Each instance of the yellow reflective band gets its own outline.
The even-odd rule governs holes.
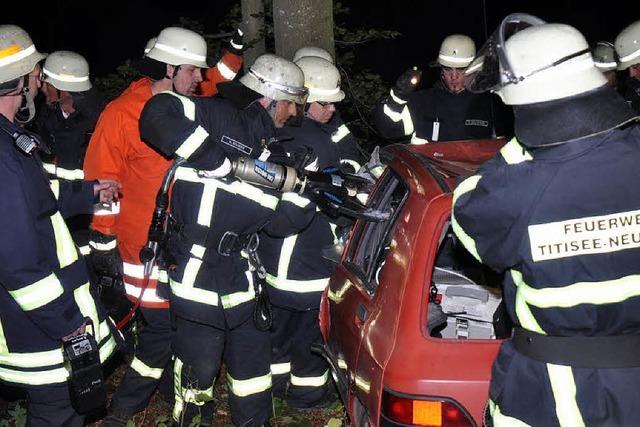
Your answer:
[[[55,199],[57,200],[59,199],[60,189],[60,184],[59,180],[55,179],[54,180],[50,180],[50,186],[51,190],[54,195]]]
[[[383,113],[386,115],[395,123],[402,121],[405,135],[410,135],[414,133],[414,127],[408,106],[404,106],[401,112],[396,112],[391,109],[386,103],[383,108]]]
[[[356,386],[357,387],[366,393],[369,393],[370,389],[370,382],[365,380],[361,377],[355,374],[354,378],[354,382]]]
[[[288,271],[291,260],[295,247],[298,235],[293,235],[288,237],[283,240],[280,255],[278,262],[278,277],[287,278]]]
[[[51,273],[50,275],[36,282],[21,288],[17,290],[9,291],[10,296],[11,295],[24,311],[28,311],[36,309],[45,305],[51,302],[63,294],[64,290],[61,283],[54,273]]]
[[[78,252],[66,224],[59,211],[56,211],[51,217],[52,225],[55,237],[56,249],[58,259],[61,268],[64,268],[70,265],[78,259]]]
[[[191,121],[195,121],[195,103],[187,97],[179,94],[172,91],[163,91],[162,93],[168,94],[173,96],[179,99],[183,106],[184,115]],[[159,45],[156,43],[155,48]]]
[[[91,247],[88,245],[84,245],[86,246],[79,246],[78,249],[80,251],[81,255],[86,256],[90,254],[91,252]]]
[[[190,287],[194,287],[197,276],[200,268],[203,262],[197,258],[191,257],[187,263],[183,275],[182,282],[184,286]]]
[[[190,136],[176,149],[175,153],[182,158],[187,159],[198,149],[209,136],[208,132],[199,125]]]
[[[339,126],[337,130],[331,135],[331,139],[334,143],[338,143],[340,141],[345,137],[351,133],[348,127],[344,124],[340,126]]]
[[[203,258],[206,251],[206,247],[197,244],[193,244],[190,253],[194,256],[200,259],[202,259]]]
[[[583,427],[585,425],[576,400],[576,385],[571,367],[550,364],[546,364],[556,406],[556,413],[560,427]]]
[[[208,227],[210,226],[217,190],[216,183],[212,180],[207,181],[209,182],[204,183],[204,187],[202,193],[199,209],[197,220],[198,224]]]
[[[47,173],[52,174],[50,175],[55,175],[56,169],[56,165],[49,163],[43,163],[43,167]]]
[[[66,169],[59,167],[55,167],[55,175],[61,179],[70,180],[84,180],[84,173],[82,169],[76,169],[72,170]]]
[[[321,387],[327,383],[328,379],[329,372],[330,371],[326,370],[323,375],[314,377],[298,377],[292,374],[290,378],[291,385],[297,386],[308,387]]]
[[[271,364],[270,370],[271,370],[272,375],[281,375],[289,373],[291,370],[291,365],[290,361],[285,363]]]
[[[174,399],[175,401],[173,410],[172,415],[175,422],[179,422],[181,417],[182,412],[184,408],[184,400],[182,396],[182,372],[183,362],[176,356],[174,363]]]
[[[489,406],[493,424],[494,427],[531,427],[530,425],[523,422],[515,418],[508,416],[502,414],[499,407],[491,400],[489,400]]]
[[[282,199],[280,199],[284,202],[289,202],[299,207],[303,208],[307,206],[311,203],[310,200],[297,194],[297,193],[290,192],[286,192],[282,194]]]
[[[217,64],[216,66],[222,77],[227,80],[233,80],[235,77],[237,73],[226,65],[221,59]]]
[[[96,305],[90,292],[90,285],[88,282],[74,290],[74,298],[78,307],[79,307],[80,311],[84,317],[89,317],[93,322],[96,342],[100,342],[104,338],[101,334],[100,324]]]
[[[4,331],[1,320],[0,323],[0,354],[4,353],[8,353],[8,349],[5,336]]]
[[[478,261],[482,262],[477,249],[475,241],[466,233],[458,223],[455,217],[455,205],[459,197],[475,189],[482,176],[480,175],[476,175],[469,177],[459,184],[454,191],[452,203],[453,207],[451,215],[451,220],[453,231],[466,248]]]
[[[0,368],[0,379],[9,382],[26,385],[42,385],[67,382],[68,372],[65,368],[59,368],[50,370],[36,371],[18,371],[4,368]]]
[[[393,87],[390,91],[390,95],[394,102],[395,102],[400,105],[403,105],[407,103],[407,101],[403,99],[396,95],[393,89]]]
[[[99,351],[100,359],[101,363],[103,363],[112,355],[116,348],[116,342],[113,336],[110,336],[108,340],[105,344],[101,346]]]
[[[130,368],[137,372],[140,376],[145,377],[156,379],[160,379],[164,368],[153,368],[147,365],[135,356],[130,364]]]
[[[347,370],[348,366],[346,362],[346,361],[342,355],[338,355],[337,363],[339,368],[343,370]]]
[[[171,290],[174,295],[181,298],[213,306],[218,306],[218,295],[216,292],[192,287],[185,287],[182,283],[169,279]]]
[[[249,283],[248,290],[244,292],[238,292],[221,296],[220,298],[222,305],[224,309],[230,309],[239,305],[246,302],[253,300],[255,296],[255,293],[253,285],[253,276],[251,272],[247,271],[245,273],[248,283]]]
[[[518,288],[516,292],[515,309],[518,320],[523,328],[532,331],[536,332],[540,334],[546,335],[545,331],[540,326],[535,318],[522,294]]]
[[[272,385],[272,374],[268,373],[267,375],[241,380],[234,379],[228,372],[227,377],[229,389],[230,392],[239,397],[244,397],[263,392],[270,389]]]
[[[580,282],[557,288],[553,287],[534,288],[525,283],[522,274],[515,270],[510,270],[514,283],[518,286],[518,290],[528,304],[541,308],[559,307],[563,308],[574,307],[581,304],[605,304],[618,303],[633,297],[640,296],[640,275],[632,275],[612,280],[593,282]]]
[[[33,368],[49,366],[61,364],[64,363],[62,349],[55,349],[57,350],[52,350],[40,352],[22,353],[6,353],[4,352],[0,353],[0,364],[23,368]]]
[[[532,156],[526,151],[522,145],[521,146],[515,137],[506,144],[501,148],[500,153],[506,162],[506,163],[511,165],[533,160]]]
[[[325,278],[312,280],[295,280],[277,277],[267,274],[266,280],[269,285],[275,288],[285,291],[297,293],[306,293],[321,292],[325,289],[329,282],[329,278]]]
[[[182,180],[192,182],[205,184],[205,190],[207,185],[235,194],[245,197],[258,203],[263,206],[273,210],[277,207],[279,200],[278,198],[264,192],[258,188],[251,185],[245,182],[239,181],[235,181],[229,184],[217,179],[198,176],[198,170],[189,168],[180,167],[176,172],[175,180]],[[205,225],[210,224],[202,224],[199,217],[198,223]],[[203,210],[201,202],[201,211]]]

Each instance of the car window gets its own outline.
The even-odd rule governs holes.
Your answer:
[[[370,198],[368,206],[374,209],[389,211],[391,214],[387,220],[380,222],[359,221],[354,230],[352,244],[346,259],[347,266],[360,278],[368,293],[373,296],[378,285],[379,274],[384,264],[393,234],[393,229],[408,195],[408,190],[400,178],[393,172],[389,170]]]

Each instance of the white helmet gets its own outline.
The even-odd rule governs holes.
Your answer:
[[[333,58],[329,52],[319,47],[310,46],[306,46],[301,48],[296,51],[293,57],[293,62],[296,62],[300,59],[304,57],[318,57],[330,62],[330,63],[334,64]]]
[[[55,87],[56,89],[71,92],[81,92],[89,90],[92,86],[89,79],[89,66],[84,57],[74,52],[68,51],[57,51],[50,54],[45,61],[43,68],[43,72],[46,77],[44,81]]]
[[[202,36],[195,32],[187,29],[176,27],[169,27],[162,30],[158,36],[155,43],[146,56],[160,62],[176,66],[187,64],[202,68],[208,68],[206,60],[207,50],[207,45],[205,40]]]
[[[640,63],[640,21],[636,21],[622,30],[615,40],[615,49],[619,57],[618,70],[624,70],[633,65]]]
[[[33,71],[39,61],[47,56],[37,51],[30,37],[26,31],[19,27],[14,25],[0,25],[0,94],[6,94],[16,89],[19,85],[19,81],[15,81],[15,85],[11,83],[20,77],[28,74]]]
[[[601,41],[596,44],[592,51],[593,59],[596,66],[600,71],[604,72],[614,70],[616,70],[618,64],[615,49],[612,43],[604,41]]]
[[[157,40],[157,37],[153,37],[149,39],[144,49],[144,55],[142,56],[146,56],[151,50],[154,46]]]
[[[282,100],[292,101],[298,104],[304,104],[308,95],[308,91],[304,86],[304,75],[302,71],[296,64],[281,57],[271,54],[263,54],[256,59],[249,69],[247,73],[240,78],[240,83],[266,97],[277,101]]]
[[[471,38],[465,35],[458,34],[454,34],[446,37],[441,44],[438,57],[436,63],[444,67],[461,68],[466,68],[474,58],[476,51],[475,43]]]
[[[339,102],[343,100],[345,96],[344,92],[340,88],[340,74],[337,68],[333,64],[326,60],[319,57],[308,56],[300,58],[296,63],[304,73],[305,81],[304,85],[309,90],[309,95],[307,99],[307,104],[318,101],[325,102]]]

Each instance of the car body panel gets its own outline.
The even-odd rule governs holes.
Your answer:
[[[479,425],[486,399],[492,361],[497,353],[499,340],[478,340],[468,341],[430,338],[427,331],[427,309],[431,273],[442,230],[451,212],[451,189],[459,175],[471,175],[479,163],[491,158],[504,143],[503,139],[425,144],[421,146],[392,146],[385,149],[393,157],[386,171],[376,185],[380,186],[391,171],[403,181],[409,192],[393,229],[390,247],[379,270],[379,285],[372,296],[358,271],[344,259],[357,243],[353,231],[345,249],[341,263],[332,277],[323,297],[321,309],[321,328],[326,342],[325,353],[337,368],[335,373],[347,389],[343,391],[352,421],[357,425],[353,412],[355,398],[364,406],[372,425],[379,425],[382,390],[386,389],[407,395],[428,396],[445,396],[460,402]],[[366,309],[366,317],[362,320],[362,311]]]

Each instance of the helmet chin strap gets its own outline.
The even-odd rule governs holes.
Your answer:
[[[29,90],[29,74],[23,76],[23,87],[21,91],[22,99],[21,105],[15,115],[15,120],[20,123],[27,123],[31,121],[35,116],[36,111],[34,102],[35,94]]]

